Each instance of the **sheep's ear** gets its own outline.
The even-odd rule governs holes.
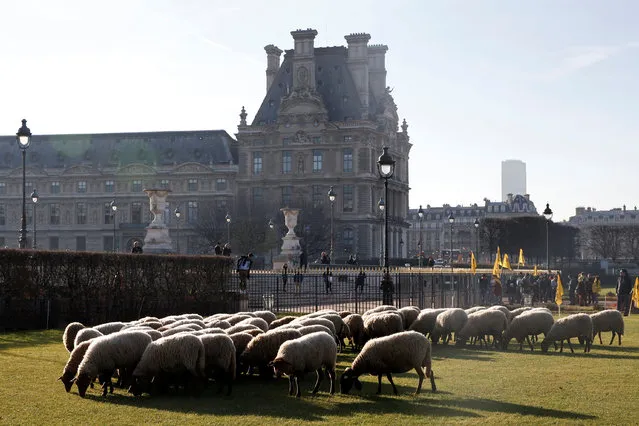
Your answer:
[[[356,378],[353,383],[355,388],[359,391],[363,390],[362,389],[362,385],[360,381]]]
[[[281,369],[286,366],[289,365],[290,365],[290,363],[280,358],[278,358],[269,363],[269,366],[271,366],[277,369]]]
[[[64,376],[60,376],[57,380],[62,381],[63,377]]]

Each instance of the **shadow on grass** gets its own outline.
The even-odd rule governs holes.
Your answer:
[[[509,413],[542,417],[550,417],[560,419],[593,420],[599,417],[570,411],[565,411],[534,406],[524,405],[486,399],[452,399],[448,400],[437,401],[436,403],[443,405],[450,405],[474,410]]]
[[[37,331],[32,331],[0,334],[0,350],[5,350],[30,346],[35,346],[53,344],[57,343],[62,345],[62,332],[59,330],[41,330]]]
[[[465,360],[488,361],[494,361],[494,351],[489,351],[477,348],[467,347],[463,348],[451,346],[445,346],[437,345],[433,347],[433,359],[437,360],[446,359],[460,359]]]

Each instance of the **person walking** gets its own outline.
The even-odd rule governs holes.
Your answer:
[[[143,249],[140,245],[138,241],[135,241],[131,250],[131,253],[135,253],[139,254],[143,253]]]
[[[222,255],[222,248],[219,241],[218,241],[214,247],[214,254],[217,255]]]
[[[306,252],[303,250],[302,250],[299,257],[299,265],[301,270],[302,268],[305,273],[307,270],[308,260]]]
[[[621,269],[617,284],[616,290],[617,296],[617,310],[623,313],[624,316],[628,316],[630,311],[630,297],[633,287],[629,276],[626,269]]]
[[[598,301],[599,293],[601,290],[601,284],[600,279],[598,275],[595,275],[593,279],[592,288],[592,303],[595,308],[598,304]]]
[[[360,269],[360,271],[355,281],[355,293],[359,287],[361,293],[363,292],[363,288],[365,283],[366,275],[363,269]]]
[[[283,267],[281,277],[282,277],[283,291],[284,292],[286,292],[286,287],[288,279],[288,268],[287,264],[284,264]]]
[[[298,269],[295,273],[293,277],[293,281],[295,286],[296,293],[300,293],[303,280],[304,276],[302,273],[301,269]]]
[[[333,275],[328,266],[323,274],[324,283],[325,283],[326,294],[331,293],[332,293],[332,289]]]
[[[252,252],[247,255],[243,255],[238,259],[236,267],[236,271],[238,274],[240,282],[240,292],[245,293],[247,289],[247,282],[250,277],[250,270],[252,266],[254,256]]]

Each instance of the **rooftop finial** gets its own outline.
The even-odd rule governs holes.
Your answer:
[[[403,133],[407,133],[408,125],[406,121],[406,119],[403,119],[402,125],[401,126]]]
[[[247,125],[247,121],[246,120],[247,114],[244,106],[242,106],[241,112],[239,115],[241,120],[240,121],[240,126],[245,126]]]

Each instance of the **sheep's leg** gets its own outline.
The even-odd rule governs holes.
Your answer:
[[[289,396],[292,396],[294,392],[294,378],[291,374],[291,376],[289,376]]]
[[[312,391],[313,396],[314,395],[318,392],[320,385],[321,381],[323,380],[323,376],[324,374],[321,367],[320,368],[316,370],[317,376],[317,380],[315,385]]]
[[[378,374],[378,385],[377,394],[381,394],[381,388],[382,374]]]
[[[296,398],[300,398],[301,396],[301,390],[299,384],[299,379],[297,375],[295,375],[294,378],[296,389]]]
[[[609,345],[612,345],[613,341],[614,343],[615,333],[616,335],[615,331],[612,331],[612,335]],[[599,333],[600,345],[601,343],[601,333]]]
[[[601,332],[598,332],[597,335],[600,341],[600,345],[604,344],[602,343]]]
[[[563,351],[563,344],[564,340],[562,339],[560,343],[560,353],[564,352]]]
[[[592,341],[590,338],[586,338],[585,351],[586,352],[590,352]]]
[[[566,340],[571,351],[571,353],[574,353],[574,350],[571,344],[570,339],[566,339]]]
[[[326,369],[328,373],[330,381],[330,394],[333,395],[335,391],[336,374],[334,368],[327,367]]]
[[[621,335],[622,334],[618,333],[617,332],[619,345],[621,345]]]
[[[392,374],[390,373],[388,373],[386,374],[387,378],[391,384],[393,389],[394,394],[397,395],[398,395],[398,391],[394,383],[392,378]],[[423,371],[422,374],[423,376]],[[423,378],[422,379],[423,381]]]
[[[524,339],[522,338],[523,339],[519,339],[519,343],[520,345],[519,350],[522,351],[523,351],[523,343]]]
[[[533,345],[530,340],[529,336],[526,336],[526,339],[529,346],[532,352],[534,350]]]
[[[415,395],[417,395],[420,393],[425,375],[423,369],[420,367],[416,367],[415,370],[417,373],[419,377],[418,385],[416,391],[415,390]],[[390,379],[390,373],[389,375],[389,381]]]

